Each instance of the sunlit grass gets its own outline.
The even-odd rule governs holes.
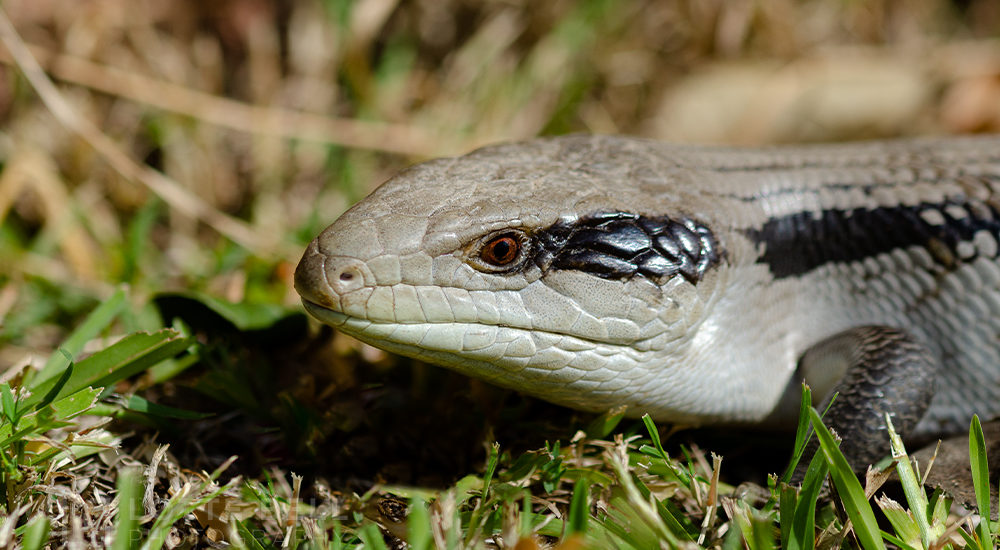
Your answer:
[[[674,456],[664,448],[657,426],[646,416],[642,432],[620,432],[622,416],[617,410],[597,418],[573,439],[515,456],[494,444],[487,448],[482,474],[470,474],[451,487],[437,490],[385,485],[365,494],[324,501],[304,500],[301,476],[269,484],[225,475],[236,456],[209,473],[182,475],[162,446],[146,459],[106,463],[96,460],[102,451],[122,448],[106,429],[86,419],[123,413],[195,420],[200,416],[163,406],[143,407],[113,391],[122,379],[146,375],[163,365],[215,352],[173,329],[125,335],[78,362],[73,353],[86,338],[106,331],[122,313],[127,294],[118,292],[91,313],[44,367],[0,384],[0,458],[2,462],[3,508],[9,512],[0,532],[28,549],[73,537],[105,542],[116,548],[159,548],[182,537],[193,518],[203,536],[249,548],[307,547],[326,548],[381,547],[399,538],[415,548],[454,548],[554,544],[558,548],[606,548],[695,547],[804,548],[842,543],[877,550],[888,543],[907,548],[992,548],[997,535],[997,522],[982,520],[971,531],[964,517],[949,516],[950,500],[940,492],[925,489],[897,435],[890,429],[895,463],[905,495],[905,503],[875,495],[885,476],[869,476],[867,490],[851,470],[817,411],[803,406],[795,455],[800,456],[811,432],[821,445],[805,471],[801,487],[786,484],[796,461],[785,468],[785,481],[774,477],[766,500],[730,496],[733,488],[719,482],[725,461],[716,456],[709,471],[690,451]],[[79,470],[80,464],[90,464],[91,483],[113,482],[118,491],[89,490],[75,498],[85,503],[75,521],[47,519],[55,504],[76,501],[67,495],[49,501],[47,480]],[[973,419],[969,442],[973,478],[981,509],[990,512],[986,449],[978,419]],[[211,299],[205,303],[231,322],[258,330],[285,318],[271,311]]]

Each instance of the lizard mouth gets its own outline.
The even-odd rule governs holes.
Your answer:
[[[361,321],[372,323],[378,323],[375,321],[371,321],[367,319],[352,316],[335,310],[331,308],[312,301],[306,298],[302,298],[303,305],[307,312],[316,319],[326,324],[336,327],[340,327],[350,320]]]
[[[303,304],[309,314],[345,334],[389,352],[439,365],[496,385],[535,395],[564,405],[587,410],[604,410],[619,403],[612,390],[606,390],[605,401],[592,397],[583,400],[575,388],[581,383],[596,386],[606,383],[614,385],[618,379],[616,375],[637,362],[636,351],[630,347],[585,340],[580,337],[539,330],[477,323],[451,322],[396,323],[376,321],[347,315],[304,299]]]
[[[627,353],[636,349],[627,343],[612,342],[574,333],[549,330],[505,324],[489,324],[478,322],[462,322],[458,321],[436,322],[419,321],[407,323],[374,320],[350,315],[312,301],[302,297],[302,302],[307,312],[322,323],[332,326],[379,347],[385,347],[379,344],[387,341],[412,345],[421,345],[427,342],[406,342],[392,336],[395,332],[416,331],[419,327],[429,331],[449,327],[456,333],[473,335],[492,330],[500,330],[532,339],[532,335],[559,342],[560,347],[564,346],[569,350],[590,350],[600,347],[607,351],[613,350],[617,353]],[[459,355],[471,351],[458,344],[453,348],[432,348],[437,351],[453,353]]]

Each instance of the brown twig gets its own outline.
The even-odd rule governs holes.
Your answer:
[[[337,144],[352,148],[369,149],[422,157],[438,156],[452,151],[442,151],[441,140],[430,133],[414,126],[334,117],[278,108],[258,106],[218,96],[140,74],[97,63],[87,59],[58,53],[37,45],[25,45],[48,74],[57,79],[167,111],[191,117],[207,123],[243,132],[281,138]],[[19,58],[5,56],[0,51],[0,62],[21,65]]]
[[[202,221],[233,241],[259,254],[277,253],[285,257],[290,257],[295,254],[286,243],[277,238],[269,238],[257,232],[249,225],[214,208],[176,182],[150,167],[138,164],[91,122],[74,111],[54,85],[22,40],[4,10],[0,7],[0,39],[17,65],[43,102],[61,124],[78,135],[89,144],[118,172],[127,179],[141,183],[179,212]]]

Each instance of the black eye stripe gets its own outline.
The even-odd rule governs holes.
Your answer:
[[[538,246],[533,260],[541,269],[572,269],[611,279],[627,279],[637,276],[644,276],[657,281],[663,281],[679,274],[692,283],[698,282],[711,267],[718,263],[722,252],[716,239],[707,226],[688,218],[647,217],[625,212],[608,212],[577,219],[563,220],[534,234]]]

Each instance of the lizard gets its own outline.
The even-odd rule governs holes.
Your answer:
[[[842,450],[856,469],[888,453],[884,416],[889,413],[897,430],[911,439],[960,432],[974,413],[993,417],[1000,407],[1000,136],[934,138],[756,148],[684,146],[633,137],[573,135],[489,146],[459,157],[427,161],[400,172],[342,215],[309,244],[295,272],[293,284],[313,317],[376,347],[438,365],[576,409],[599,412],[623,405],[628,414],[688,425],[783,425],[795,420],[803,380],[826,401],[837,395],[825,419],[843,440]]]

